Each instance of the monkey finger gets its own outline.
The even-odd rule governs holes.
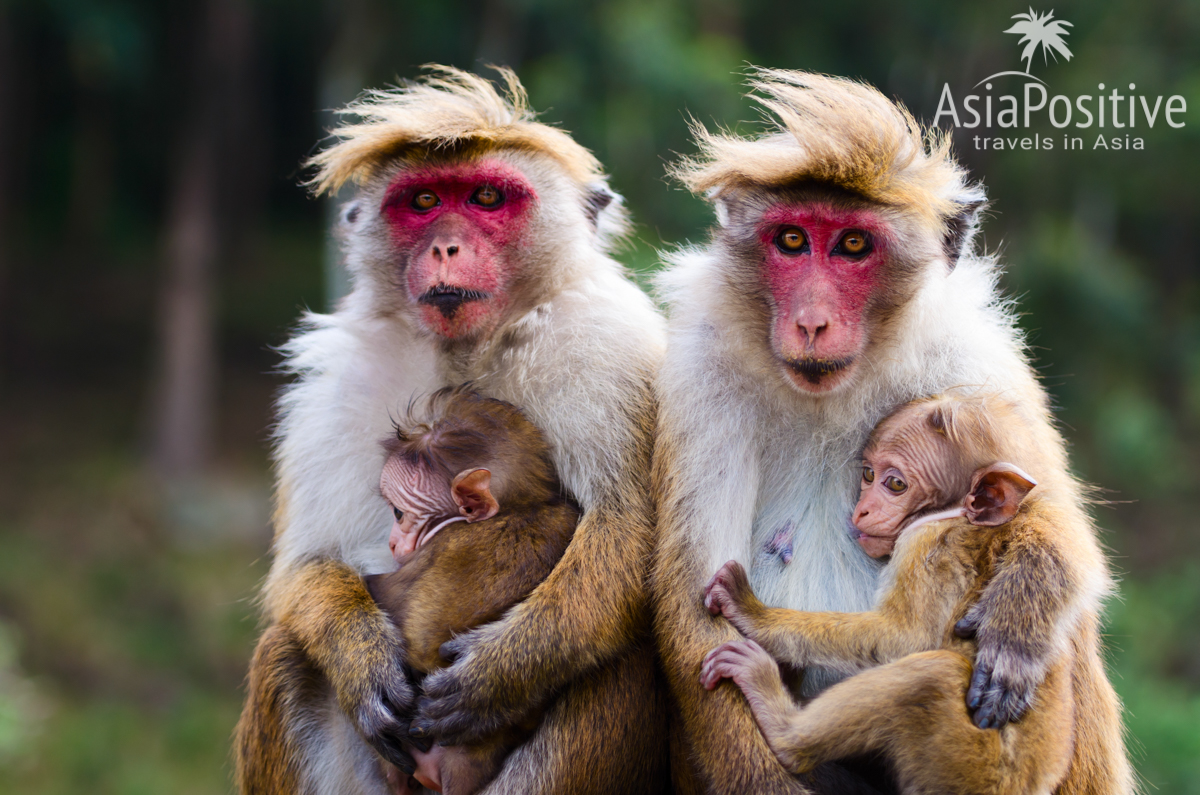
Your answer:
[[[389,732],[380,732],[367,739],[379,755],[407,775],[414,773],[416,769],[416,762],[397,733]]]
[[[447,662],[452,664],[458,660],[469,648],[470,644],[466,635],[462,635],[453,638],[441,644],[438,651],[440,657]]]
[[[979,623],[978,617],[974,617],[969,614],[954,625],[954,632],[955,636],[961,639],[969,639],[975,637],[978,629]]]
[[[972,675],[967,693],[967,706],[972,710],[978,709],[983,702],[985,694],[990,684],[991,676],[991,668],[977,662]]]

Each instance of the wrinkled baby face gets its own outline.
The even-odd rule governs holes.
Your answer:
[[[452,497],[449,482],[427,467],[412,464],[393,454],[386,460],[380,480],[381,493],[392,508],[395,518],[388,544],[396,561],[417,548],[423,538],[441,522],[458,514],[458,508]]]
[[[864,452],[859,499],[852,514],[852,521],[858,533],[857,541],[871,557],[878,558],[890,554],[901,531],[920,515],[937,509],[954,499],[960,477],[957,461],[948,442],[928,427],[921,415],[899,415],[877,429]]]

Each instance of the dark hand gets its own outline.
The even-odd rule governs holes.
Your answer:
[[[993,633],[979,634],[979,615],[973,612],[955,625],[954,632],[958,637],[966,639],[978,636],[978,646],[973,673],[967,693],[967,706],[973,712],[975,725],[982,729],[998,729],[1020,718],[1028,708],[1045,674],[1045,666],[1032,656],[1029,649],[1019,643],[1007,643]]]
[[[454,661],[452,665],[427,677],[423,683],[423,695],[417,703],[418,714],[411,727],[412,736],[418,738],[433,738],[441,745],[464,745],[476,742],[500,729],[520,722],[539,706],[531,700],[525,681],[503,682],[490,673],[490,648],[496,647],[488,641],[497,624],[492,624],[457,637],[443,644],[439,651],[443,658]]]
[[[410,776],[416,769],[415,762],[406,747],[409,743],[408,728],[413,706],[413,692],[400,657],[390,659],[390,664],[365,676],[367,687],[360,690],[358,695],[347,693],[342,696],[342,703],[348,714],[352,716],[364,738],[382,757]]]

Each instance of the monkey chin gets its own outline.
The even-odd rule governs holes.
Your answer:
[[[836,358],[820,358],[814,357],[792,358],[783,358],[782,362],[789,378],[798,389],[809,394],[826,394],[834,391],[851,381],[855,368],[856,358],[851,356]]]
[[[426,301],[419,301],[421,325],[428,331],[445,340],[456,342],[472,342],[489,334],[499,323],[505,307],[504,303],[484,294],[480,296],[450,307],[444,305],[438,306]]]

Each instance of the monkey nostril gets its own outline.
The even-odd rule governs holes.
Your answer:
[[[447,246],[447,256],[453,256],[457,254],[459,250],[459,246],[455,245]]]

